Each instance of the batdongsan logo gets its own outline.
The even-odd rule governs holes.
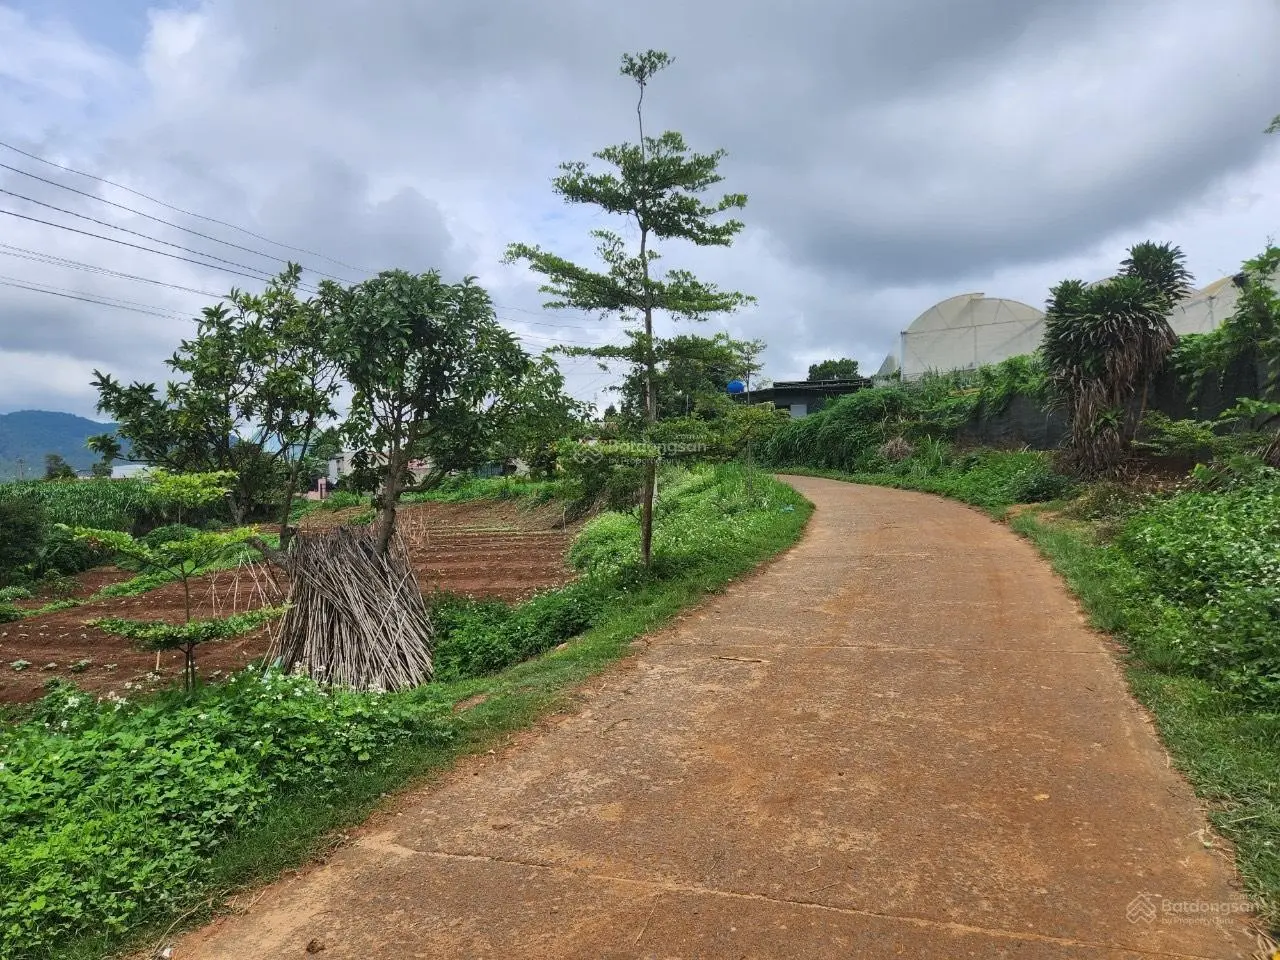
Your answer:
[[[1142,892],[1126,904],[1125,915],[1128,921],[1135,924],[1154,924],[1158,919],[1162,922],[1205,924],[1220,924],[1255,914],[1260,908],[1246,901],[1180,901],[1167,899],[1158,894]]]
[[[1151,923],[1155,921],[1159,911],[1159,894],[1140,893],[1129,902],[1126,908],[1126,918],[1133,923]]]

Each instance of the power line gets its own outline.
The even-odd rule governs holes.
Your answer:
[[[189,318],[155,305],[101,295],[87,295],[49,284],[34,285],[33,281],[25,282],[15,278],[0,275],[0,285],[8,286],[28,291],[47,294],[99,305],[115,307],[166,319],[189,320]],[[550,339],[510,331],[515,338],[523,340],[539,340],[550,345],[561,346],[593,346],[591,345]],[[49,257],[36,251],[27,251],[23,248],[15,248],[37,255],[21,257],[24,259],[48,262],[37,258],[42,256]],[[215,295],[180,287],[181,289],[218,299]],[[147,280],[133,275],[124,275],[132,279]],[[71,265],[74,261],[67,264],[52,264],[55,265]],[[583,360],[589,358],[565,358]],[[93,269],[91,265],[81,265]],[[176,285],[162,284],[169,287]]]
[[[105,227],[155,242],[165,246],[191,253],[221,263],[236,267],[241,270],[254,271],[263,275],[255,279],[270,280],[270,275],[267,271],[177,244],[82,214],[2,188],[0,188],[0,193]]]
[[[111,201],[92,193],[74,188],[0,162],[0,169],[5,169],[36,180],[147,219],[229,247],[283,263],[289,263],[288,259],[218,238],[183,226],[177,223],[157,217],[131,207]],[[346,278],[312,269],[317,275],[345,283],[353,282]]]
[[[160,250],[149,248],[113,237],[100,235],[92,232],[0,208],[0,214],[53,227],[86,236],[118,244],[132,248],[186,262],[223,273],[247,278],[260,283],[270,279],[264,276],[256,276]],[[299,289],[306,289],[300,285]]]
[[[0,146],[42,163],[116,188],[187,216],[230,228],[258,240],[278,246],[285,249],[309,255],[363,274],[371,274],[369,270],[352,265],[308,249],[289,245],[253,232],[235,224],[213,218],[170,204],[155,197],[111,180],[58,163],[22,149],[4,141],[0,141]]]
[[[12,257],[48,265],[76,269],[91,273],[166,287],[216,300],[224,299],[224,295],[142,276],[126,273],[95,265],[60,257],[21,247],[0,243],[0,255]]]
[[[22,283],[5,280],[0,280],[0,285],[40,293],[111,307],[137,313],[171,320],[185,319],[175,314],[159,312],[161,308],[151,309],[145,309],[139,306],[130,306],[123,303],[115,303],[95,298],[32,286]]]
[[[81,290],[59,286],[25,278],[9,276],[0,274],[0,280],[4,280],[44,288],[51,292],[61,292],[79,296],[84,295],[91,296],[96,299],[153,310],[160,310],[165,309],[152,304],[111,296],[106,294],[96,293],[87,294]]]

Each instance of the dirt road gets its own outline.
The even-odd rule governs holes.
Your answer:
[[[1189,789],[1175,773],[1101,640],[1084,626],[1075,605],[1030,546],[975,511],[927,496],[800,478],[793,481],[818,507],[804,540],[789,554],[651,639],[638,656],[591,687],[580,714],[558,720],[499,755],[463,765],[444,784],[406,797],[327,864],[271,888],[249,908],[179,942],[174,960],[304,957],[309,942],[324,960],[493,957],[828,958],[1103,958],[1248,956],[1239,919],[1204,922],[1207,910],[1242,904],[1228,857],[1216,848]]]

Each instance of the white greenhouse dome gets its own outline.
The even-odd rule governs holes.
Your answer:
[[[986,297],[982,292],[948,298],[925,311],[899,335],[898,350],[888,355],[875,376],[886,379],[900,370],[902,379],[917,379],[925,373],[972,369],[1036,351],[1044,335],[1044,312],[1019,301]],[[1234,277],[1224,277],[1196,291],[1172,309],[1168,320],[1178,336],[1206,333],[1218,328],[1235,310],[1241,292]],[[1271,284],[1280,292],[1280,275]]]
[[[1039,347],[1044,331],[1044,312],[1019,301],[986,297],[983,293],[970,293],[945,300],[922,312],[900,336],[898,358],[903,379],[915,379],[928,372],[973,369],[1034,351]]]

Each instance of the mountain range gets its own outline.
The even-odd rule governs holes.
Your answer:
[[[38,478],[44,476],[45,454],[55,453],[63,457],[66,462],[79,471],[86,471],[99,457],[85,447],[85,442],[89,436],[114,431],[115,423],[105,423],[62,412],[35,410],[24,410],[0,415],[0,481],[22,478]]]

